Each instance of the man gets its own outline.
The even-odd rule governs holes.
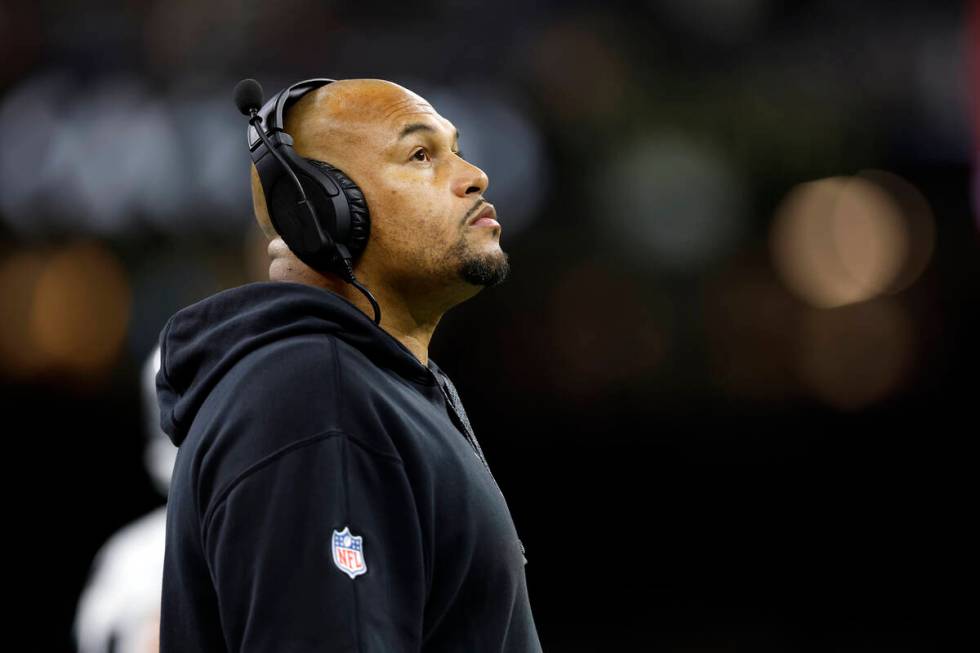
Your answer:
[[[373,323],[369,301],[339,278],[305,266],[274,233],[253,167],[255,214],[270,239],[271,280],[222,292],[175,314],[161,333],[162,361],[158,386],[162,426],[179,447],[169,500],[161,623],[161,649],[164,653],[235,652],[524,652],[541,650],[528,600],[522,547],[505,501],[489,470],[452,383],[427,355],[432,334],[446,310],[506,278],[509,263],[499,244],[501,229],[490,206],[484,198],[488,176],[460,156],[457,130],[421,97],[393,83],[377,80],[340,80],[310,92],[287,111],[286,127],[300,156],[325,161],[345,172],[363,191],[371,216],[370,238],[354,269],[382,307],[381,325]]]

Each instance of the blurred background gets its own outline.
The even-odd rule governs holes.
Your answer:
[[[347,2],[1,1],[0,6],[0,398],[7,452],[12,621],[36,651],[75,651],[79,596],[106,565],[103,544],[164,506],[167,474],[152,455],[154,415],[141,387],[160,328],[171,313],[218,290],[266,278],[265,244],[251,216],[243,122],[230,97],[240,77],[257,77],[270,95],[292,81],[317,76],[386,78],[417,91],[460,128],[465,155],[488,173],[513,271],[508,281],[445,315],[430,354],[456,383],[525,543],[531,603],[545,651],[934,651],[966,617],[964,539],[977,511],[965,502],[967,443],[974,439],[980,336],[980,227],[977,171],[980,13],[975,2],[710,0],[623,2]],[[123,653],[119,600],[137,581],[125,574],[90,611],[107,650]]]

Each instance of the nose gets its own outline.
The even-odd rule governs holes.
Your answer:
[[[461,197],[466,197],[474,194],[479,195],[483,194],[486,190],[489,184],[489,179],[482,169],[464,160],[459,160],[463,165],[456,178],[453,185],[453,189],[454,193]]]

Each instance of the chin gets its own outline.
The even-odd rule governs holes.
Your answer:
[[[498,246],[495,252],[489,253],[473,254],[465,258],[459,269],[459,276],[469,284],[482,287],[492,287],[500,284],[509,276],[510,268],[508,256]]]

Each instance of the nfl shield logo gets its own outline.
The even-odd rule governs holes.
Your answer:
[[[332,552],[335,565],[352,579],[359,575],[366,573],[367,569],[363,554],[363,536],[354,536],[346,525],[342,532],[334,529],[332,539]]]

